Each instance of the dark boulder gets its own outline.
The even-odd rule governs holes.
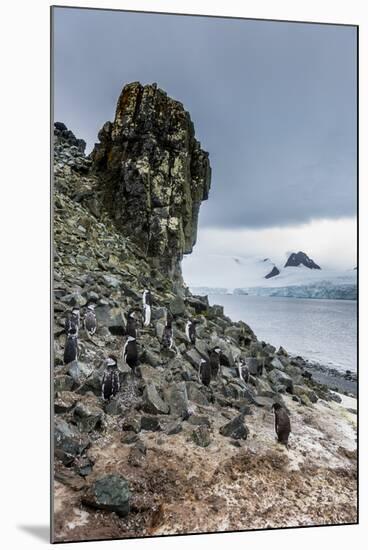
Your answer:
[[[207,447],[210,443],[211,442],[210,433],[207,427],[203,425],[199,425],[198,427],[194,429],[191,435],[193,442],[197,445],[201,447]]]
[[[226,437],[230,437],[234,439],[241,439],[246,440],[249,433],[248,429],[244,423],[244,414],[240,414],[228,423],[220,428],[220,434]]]
[[[167,403],[166,404],[160,396],[154,383],[148,383],[144,391],[143,398],[143,410],[150,414],[168,414],[170,409]]]
[[[187,390],[185,381],[177,383],[173,383],[168,386],[164,389],[164,393],[165,401],[169,406],[170,410],[170,415],[180,418],[184,419],[188,417],[189,404]]]
[[[278,369],[273,369],[268,375],[269,380],[273,386],[279,390],[279,386],[283,388],[289,393],[293,393],[293,380],[289,375],[282,371]]]
[[[56,417],[54,425],[54,434],[55,456],[61,460],[66,465],[72,464],[75,458],[81,455],[90,445],[90,441],[88,437],[80,432],[76,427],[69,424],[63,419],[59,417]]]
[[[82,498],[84,504],[99,509],[106,510],[117,513],[121,517],[127,516],[130,510],[130,501],[131,495],[128,483],[126,479],[119,475],[109,475],[97,480],[93,484]]]

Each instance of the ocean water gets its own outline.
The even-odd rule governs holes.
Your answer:
[[[333,367],[344,371],[348,369],[357,372],[357,302],[348,300],[295,299],[291,298],[232,295],[209,295],[210,305],[219,304],[223,305],[225,314],[235,321],[242,320],[250,326],[258,338],[267,342],[277,347],[282,346],[291,354],[296,354],[329,367]]]

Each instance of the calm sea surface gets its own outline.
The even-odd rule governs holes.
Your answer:
[[[337,369],[357,371],[357,302],[345,300],[325,300],[248,296],[226,295],[209,295],[210,304],[220,304],[224,306],[225,314],[235,321],[242,320],[251,326],[257,337],[277,347],[281,345],[289,352]]]

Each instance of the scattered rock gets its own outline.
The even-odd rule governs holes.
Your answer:
[[[78,397],[75,393],[68,391],[62,391],[55,396],[54,403],[54,409],[56,414],[60,414],[68,412],[72,409],[77,401]]]
[[[82,498],[84,504],[92,507],[117,513],[121,517],[127,516],[130,510],[130,501],[131,495],[128,483],[126,479],[119,475],[108,475],[98,480],[97,479]]]
[[[141,421],[141,428],[142,430],[151,431],[157,431],[161,430],[160,422],[159,418],[156,417],[158,416],[142,416]]]
[[[62,461],[64,465],[70,465],[76,457],[81,455],[84,451],[90,445],[90,441],[88,437],[80,432],[76,427],[69,424],[63,419],[59,417],[56,417],[54,423],[54,435],[55,455]]]
[[[164,393],[165,401],[169,406],[170,410],[170,415],[184,419],[188,417],[189,404],[187,390],[185,382],[178,382],[170,385],[164,389]]]
[[[246,440],[249,433],[248,429],[244,423],[244,415],[240,414],[228,423],[220,428],[220,434],[226,437],[230,437],[234,439],[241,439]]]
[[[268,377],[272,385],[276,386],[274,387],[280,386],[286,389],[284,390],[290,393],[293,393],[293,381],[291,377],[287,374],[284,372],[280,370],[275,368],[268,375]]]
[[[54,389],[55,393],[66,392],[71,391],[74,387],[75,385],[72,377],[67,375],[56,375],[54,379]]]
[[[198,383],[194,382],[186,382],[186,386],[189,400],[199,405],[208,406],[209,402],[205,393],[204,394],[203,386],[200,386]]]
[[[78,402],[74,409],[73,415],[75,423],[76,423],[80,431],[88,433],[96,429],[100,429],[102,426],[104,415],[103,411],[98,405],[95,397],[89,397],[85,396],[87,397],[82,401]]]
[[[167,435],[174,435],[181,432],[182,430],[182,425],[180,421],[173,421],[166,425],[164,431]]]
[[[137,415],[129,415],[123,419],[123,422],[122,427],[123,431],[132,431],[135,433],[139,433],[141,429],[141,417]]]
[[[210,427],[210,419],[206,416],[194,415],[193,413],[188,419],[188,423],[189,423],[196,426],[202,425],[205,426]]]
[[[124,433],[121,439],[122,443],[131,445],[129,444],[135,443],[139,440],[139,436],[133,431],[128,431]]]
[[[131,449],[129,454],[128,461],[129,464],[135,467],[142,467],[145,459],[146,453],[146,448],[144,444],[140,441],[138,441]]]
[[[200,425],[195,429],[194,429],[191,435],[193,442],[197,445],[201,447],[207,447],[210,443],[211,442],[210,433],[207,427],[202,425]]]
[[[143,398],[143,410],[148,413],[153,414],[169,414],[169,407],[163,400],[160,396],[154,383],[148,383],[144,391]]]

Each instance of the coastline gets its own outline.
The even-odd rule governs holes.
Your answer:
[[[344,367],[340,365],[333,366],[334,364],[329,357],[325,357],[322,361],[308,356],[302,352],[289,351],[288,346],[281,342],[282,349],[285,349],[288,355],[294,364],[311,374],[314,380],[334,392],[356,397],[358,392],[357,373],[351,368]],[[223,306],[226,313],[232,322],[237,322],[239,315],[234,312],[227,313],[229,306],[221,300],[222,294],[213,294],[208,296],[211,305],[215,305],[215,301]],[[241,320],[253,327],[253,322],[249,320],[245,313]],[[259,339],[264,340],[267,344],[271,343],[269,338],[263,334]],[[316,301],[311,298],[307,300]],[[347,300],[341,300],[343,303]],[[215,300],[210,299],[215,298]]]
[[[332,391],[357,398],[358,385],[356,373],[347,370],[345,373],[336,369],[327,367],[321,364],[309,362],[308,360],[305,360],[305,370],[311,373],[314,380],[319,383],[325,385]]]

